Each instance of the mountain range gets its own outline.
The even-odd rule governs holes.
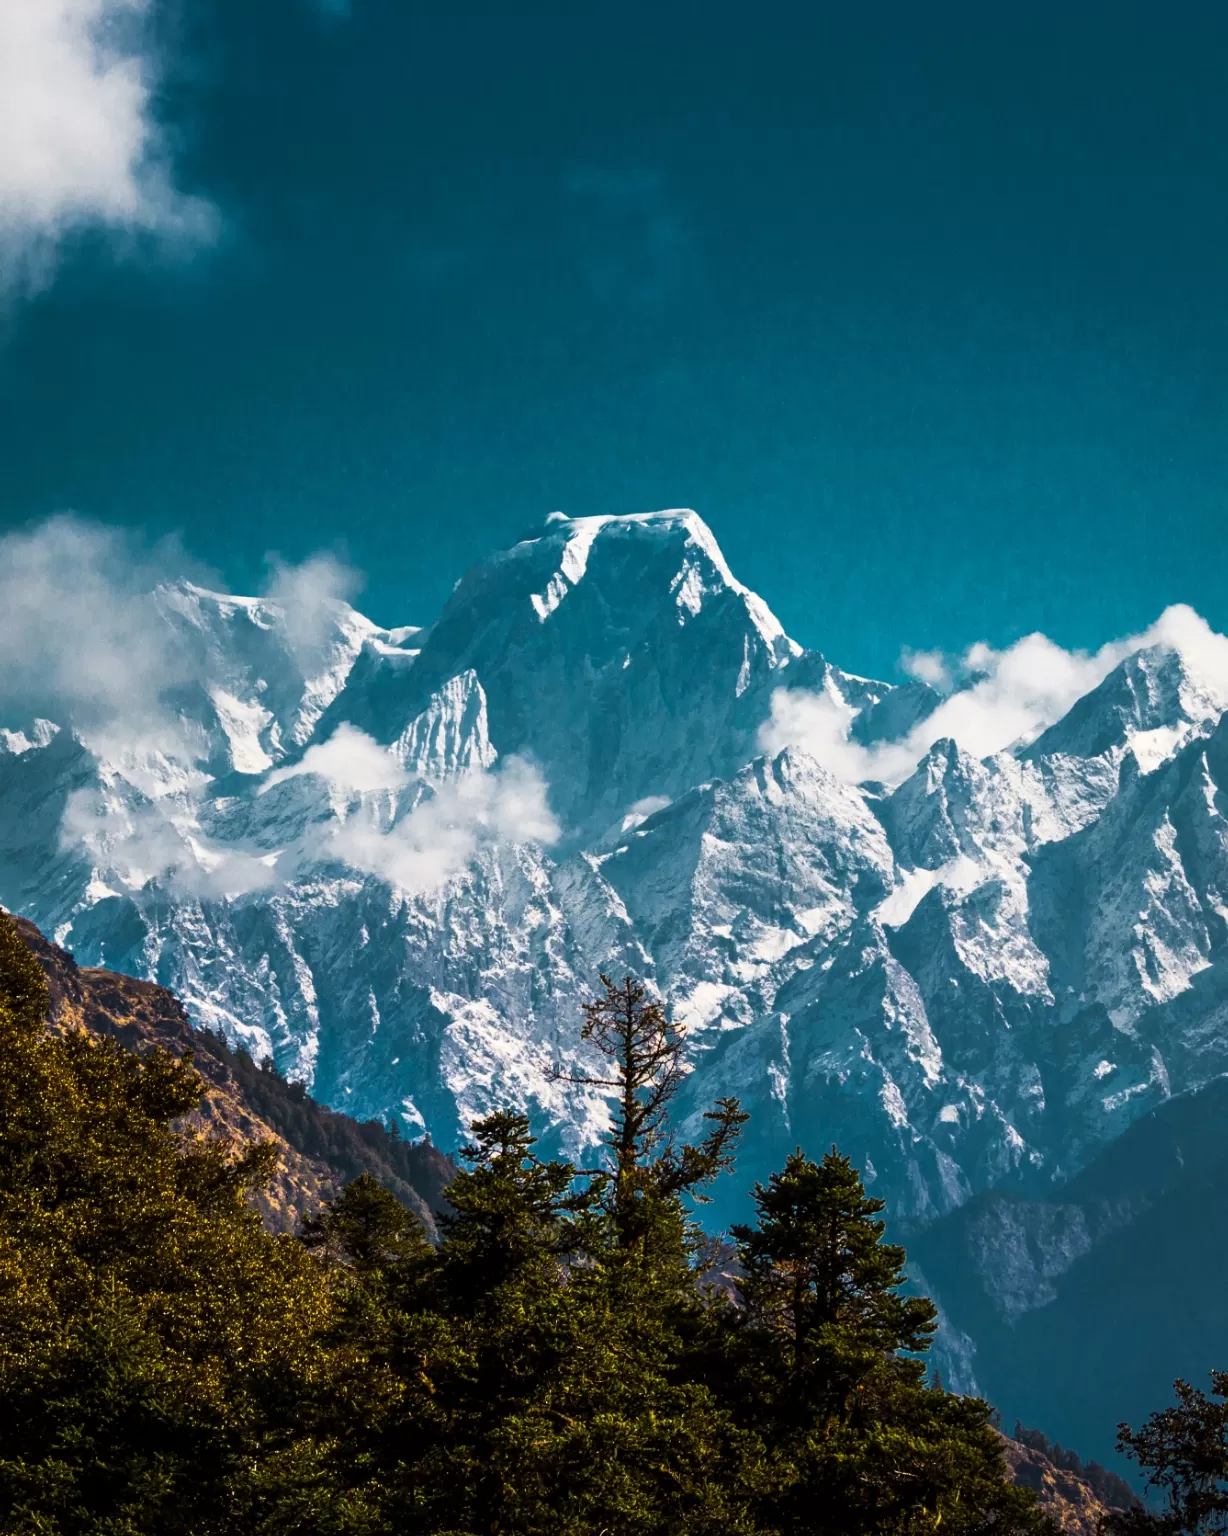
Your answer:
[[[957,671],[930,657],[900,686],[850,674],[789,638],[764,601],[739,582],[693,512],[549,521],[466,574],[430,627],[381,628],[335,597],[304,609],[171,581],[136,599],[159,654],[120,713],[13,720],[0,733],[0,902],[30,918],[81,960],[170,987],[193,1017],[338,1109],[454,1149],[477,1114],[508,1102],[528,1108],[548,1145],[580,1156],[606,1125],[605,1100],[564,1080],[584,1059],[579,1012],[601,973],[635,972],[667,999],[689,1040],[680,1129],[693,1128],[713,1097],[736,1093],[752,1115],[736,1180],[716,1192],[712,1221],[742,1214],[746,1189],[794,1148],[840,1144],[882,1198],[944,1310],[943,1376],[1105,1459],[1117,1417],[1156,1405],[1181,1361],[1105,1334],[1119,1395],[1087,1388],[1088,1317],[1129,1319],[1155,1300],[1156,1237],[1179,1203],[1213,1205],[1228,1044],[1228,644],[1180,609],[1135,640],[1074,659],[1033,636],[1005,654],[974,647]],[[1210,1291],[1168,1332],[1191,1354]]]

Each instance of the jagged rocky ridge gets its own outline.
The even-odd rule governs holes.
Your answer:
[[[552,521],[466,575],[432,627],[384,631],[335,601],[307,629],[276,604],[171,584],[150,597],[166,638],[168,687],[138,732],[88,731],[70,720],[13,723],[0,736],[0,901],[28,915],[81,957],[173,988],[199,1023],[219,1029],[338,1107],[456,1146],[474,1115],[506,1100],[522,1104],[571,1152],[593,1142],[605,1119],[601,1099],[561,1085],[550,1070],[576,1050],[577,1009],[601,968],[633,969],[659,988],[688,1026],[692,1064],[684,1112],[695,1117],[716,1094],[738,1093],[753,1114],[739,1185],[768,1171],[792,1145],[841,1143],[899,1214],[923,1226],[991,1188],[1041,1198],[1156,1106],[1228,1072],[1228,823],[1221,786],[1228,782],[1228,696],[1195,656],[1161,643],[1133,652],[1039,738],[981,760],[939,739],[900,784],[843,782],[800,746],[763,750],[777,691],[828,699],[863,748],[901,739],[940,702],[921,682],[895,688],[848,674],[788,638],[764,602],[735,580],[705,524],[692,513]]]

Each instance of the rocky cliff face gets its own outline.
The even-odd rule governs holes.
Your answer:
[[[1110,1514],[1108,1508],[1085,1479],[1056,1465],[1044,1454],[1003,1436],[1003,1452],[1010,1480],[1035,1492],[1041,1508],[1053,1519],[1059,1530],[1071,1536],[1099,1536],[1102,1521]]]
[[[737,581],[699,518],[674,512],[630,518],[556,519],[468,574],[429,629],[380,630],[342,603],[325,604],[308,631],[279,605],[173,585],[151,596],[166,637],[169,684],[132,727],[101,732],[71,720],[18,722],[0,735],[0,896],[87,960],[171,987],[196,1021],[265,1057],[332,1106],[456,1146],[474,1116],[506,1101],[526,1107],[552,1142],[578,1153],[601,1133],[607,1108],[593,1093],[563,1088],[552,1068],[577,1055],[579,1008],[600,969],[634,970],[662,993],[687,1026],[691,1063],[683,1114],[696,1118],[715,1095],[738,1093],[753,1115],[738,1187],[767,1172],[795,1145],[841,1144],[899,1216],[921,1228],[990,1190],[1041,1202],[1157,1106],[1228,1072],[1228,673],[1221,652],[1173,624],[1081,671],[1056,718],[1031,696],[1012,746],[986,754],[960,723],[994,683],[969,682],[948,700],[918,682],[898,689],[846,673],[788,638],[764,602]],[[1086,1217],[1060,1202],[1025,1235],[983,1228],[1007,1308],[1044,1293],[1060,1266],[1097,1239]],[[732,1185],[714,1214],[738,1208]]]

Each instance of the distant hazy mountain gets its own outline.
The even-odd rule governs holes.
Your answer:
[[[734,579],[706,526],[692,512],[550,523],[465,576],[432,627],[382,631],[340,601],[326,604],[309,631],[277,604],[171,584],[147,599],[166,638],[167,685],[130,730],[86,731],[69,718],[0,731],[0,901],[31,917],[81,958],[170,986],[200,1023],[220,1028],[339,1108],[456,1146],[474,1115],[508,1100],[526,1106],[560,1146],[578,1151],[601,1132],[604,1103],[558,1082],[550,1069],[576,1052],[578,1008],[600,969],[633,970],[656,985],[688,1027],[693,1067],[684,1110],[694,1117],[718,1094],[738,1093],[752,1114],[738,1190],[795,1146],[839,1143],[915,1232],[954,1215],[991,1192],[1035,1207],[1081,1201],[1060,1191],[1156,1107],[1228,1073],[1228,728],[1224,682],[1180,643],[1149,643],[1124,656],[1044,732],[981,759],[924,729],[954,703],[918,681],[897,689],[845,673],[789,639],[764,602]],[[927,1249],[921,1264],[952,1318],[945,1364],[958,1385],[988,1374],[1009,1412],[1001,1339],[1069,1293],[1007,1302],[1017,1278],[971,1255],[962,1226],[954,1269]],[[789,720],[837,721],[834,752]],[[1096,1248],[1092,1220],[1085,1239],[1041,1233],[1032,1245]],[[978,1312],[981,1279],[1002,1292]],[[1057,1425],[1030,1401],[1025,1418]],[[715,1214],[737,1208],[732,1186]]]

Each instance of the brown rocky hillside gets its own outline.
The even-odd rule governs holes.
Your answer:
[[[1041,1452],[1030,1448],[1009,1437],[1003,1436],[1003,1448],[1009,1476],[1014,1483],[1031,1488],[1036,1494],[1040,1505],[1062,1531],[1074,1536],[1098,1536],[1102,1521],[1108,1513],[1108,1507],[1084,1478],[1057,1466]]]
[[[272,1141],[280,1150],[275,1178],[258,1202],[267,1225],[274,1231],[293,1231],[301,1219],[367,1169],[434,1230],[433,1213],[443,1204],[443,1192],[453,1173],[452,1162],[430,1143],[411,1144],[392,1135],[376,1122],[360,1123],[315,1102],[300,1085],[287,1082],[267,1066],[258,1066],[245,1051],[231,1049],[218,1035],[194,1029],[181,1002],[163,987],[109,971],[78,967],[71,955],[48,941],[32,923],[18,917],[17,928],[48,976],[53,1028],[79,1027],[114,1037],[137,1052],[162,1045],[179,1056],[189,1050],[206,1086],[200,1110],[190,1118],[197,1127],[239,1142]]]

